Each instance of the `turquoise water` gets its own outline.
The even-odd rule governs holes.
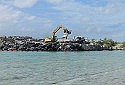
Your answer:
[[[125,51],[95,51],[93,52],[0,52],[0,85],[125,85]]]

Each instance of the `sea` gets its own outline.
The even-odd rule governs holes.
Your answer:
[[[73,52],[12,52],[2,51],[4,52],[0,52],[0,85],[125,85],[125,51],[93,51]]]

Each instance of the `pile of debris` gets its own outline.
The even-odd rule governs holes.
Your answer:
[[[46,43],[45,44],[44,39],[35,39],[31,37],[29,37],[25,36],[27,37],[13,36],[5,37],[7,36],[3,37],[0,37],[0,50],[3,51],[95,51],[108,50],[112,50],[109,48],[107,48],[97,44],[91,43],[91,42],[86,40],[86,39],[78,37],[73,39],[72,41],[61,42],[57,41],[59,42],[52,42]]]

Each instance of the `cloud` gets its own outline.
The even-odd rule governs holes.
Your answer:
[[[125,8],[125,1],[123,0],[101,0],[94,3],[90,3],[95,1],[96,0],[91,0],[87,1],[83,0],[24,0],[26,1],[20,0],[0,0],[0,2],[4,3],[4,6],[2,3],[0,6],[0,12],[1,10],[0,17],[0,30],[5,30],[0,32],[12,33],[16,34],[16,31],[21,32],[20,34],[24,34],[22,33],[29,34],[33,35],[31,34],[37,35],[38,33],[41,37],[42,34],[46,35],[50,34],[49,36],[50,36],[52,31],[53,31],[53,29],[51,30],[50,31],[50,26],[53,26],[51,28],[54,28],[60,24],[72,29],[74,34],[80,34],[82,35],[87,34],[88,37],[94,37],[95,34],[97,36],[95,37],[102,36],[99,38],[104,37],[108,37],[115,38],[114,35],[117,35],[116,31],[117,32],[121,33],[124,29],[125,26],[123,25],[125,21],[125,10],[122,8]],[[39,3],[36,2],[39,1]],[[105,2],[105,4],[102,3]],[[119,38],[121,36],[120,34]],[[22,8],[24,9],[19,9]]]
[[[6,5],[4,5],[0,4],[0,12],[1,10],[0,17],[0,23],[9,23],[7,22],[14,23],[23,22],[25,20],[32,20],[36,18],[35,16],[31,16],[23,13],[23,12],[13,8]]]
[[[7,5],[14,6],[20,8],[28,8],[32,7],[36,4],[38,0],[1,0],[0,2],[6,4]]]
[[[13,0],[15,6],[21,8],[27,8],[31,7],[37,3],[37,0]]]
[[[1,11],[0,16],[0,33],[1,37],[3,35],[25,35],[34,36],[32,37],[37,36],[44,36],[44,33],[48,31],[50,29],[44,29],[46,28],[50,28],[51,24],[51,21],[50,20],[46,18],[42,18],[35,16],[27,14],[19,10],[12,7],[6,5],[0,4],[0,13]],[[43,31],[41,34],[40,31]]]
[[[59,20],[64,22],[62,23],[66,23],[70,24],[67,26],[73,26],[70,28],[74,28],[75,32],[78,32],[80,34],[88,33],[89,36],[92,36],[92,34],[96,34],[104,37],[108,37],[115,38],[113,37],[115,33],[117,37],[117,34],[114,32],[119,32],[121,33],[124,29],[125,26],[119,26],[119,23],[121,23],[125,22],[125,12],[123,8],[125,8],[125,1],[123,0],[107,0],[107,2],[106,4],[101,6],[89,5],[89,3],[86,4],[86,3],[74,0],[69,0],[71,1],[64,2],[60,4],[55,5],[51,5],[51,7],[50,8],[55,11],[57,11],[56,14],[57,17],[60,17]],[[79,30],[80,28],[80,31],[75,31],[78,30]],[[121,36],[120,34],[119,38]],[[121,29],[123,30],[118,30]],[[101,4],[101,1],[100,2]],[[112,26],[114,27],[111,27]],[[76,29],[77,28],[79,29]],[[123,33],[122,34],[123,36]]]
[[[49,3],[56,4],[62,3],[67,0],[47,0],[45,1]]]

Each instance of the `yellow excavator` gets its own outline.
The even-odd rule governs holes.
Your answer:
[[[62,38],[66,38],[67,40],[68,34],[71,34],[71,30],[66,29],[66,28],[61,25],[59,26],[53,31],[52,36],[51,38],[45,38],[45,42],[47,43],[48,42],[56,42],[57,40],[55,35],[60,29],[64,30],[64,33]]]

